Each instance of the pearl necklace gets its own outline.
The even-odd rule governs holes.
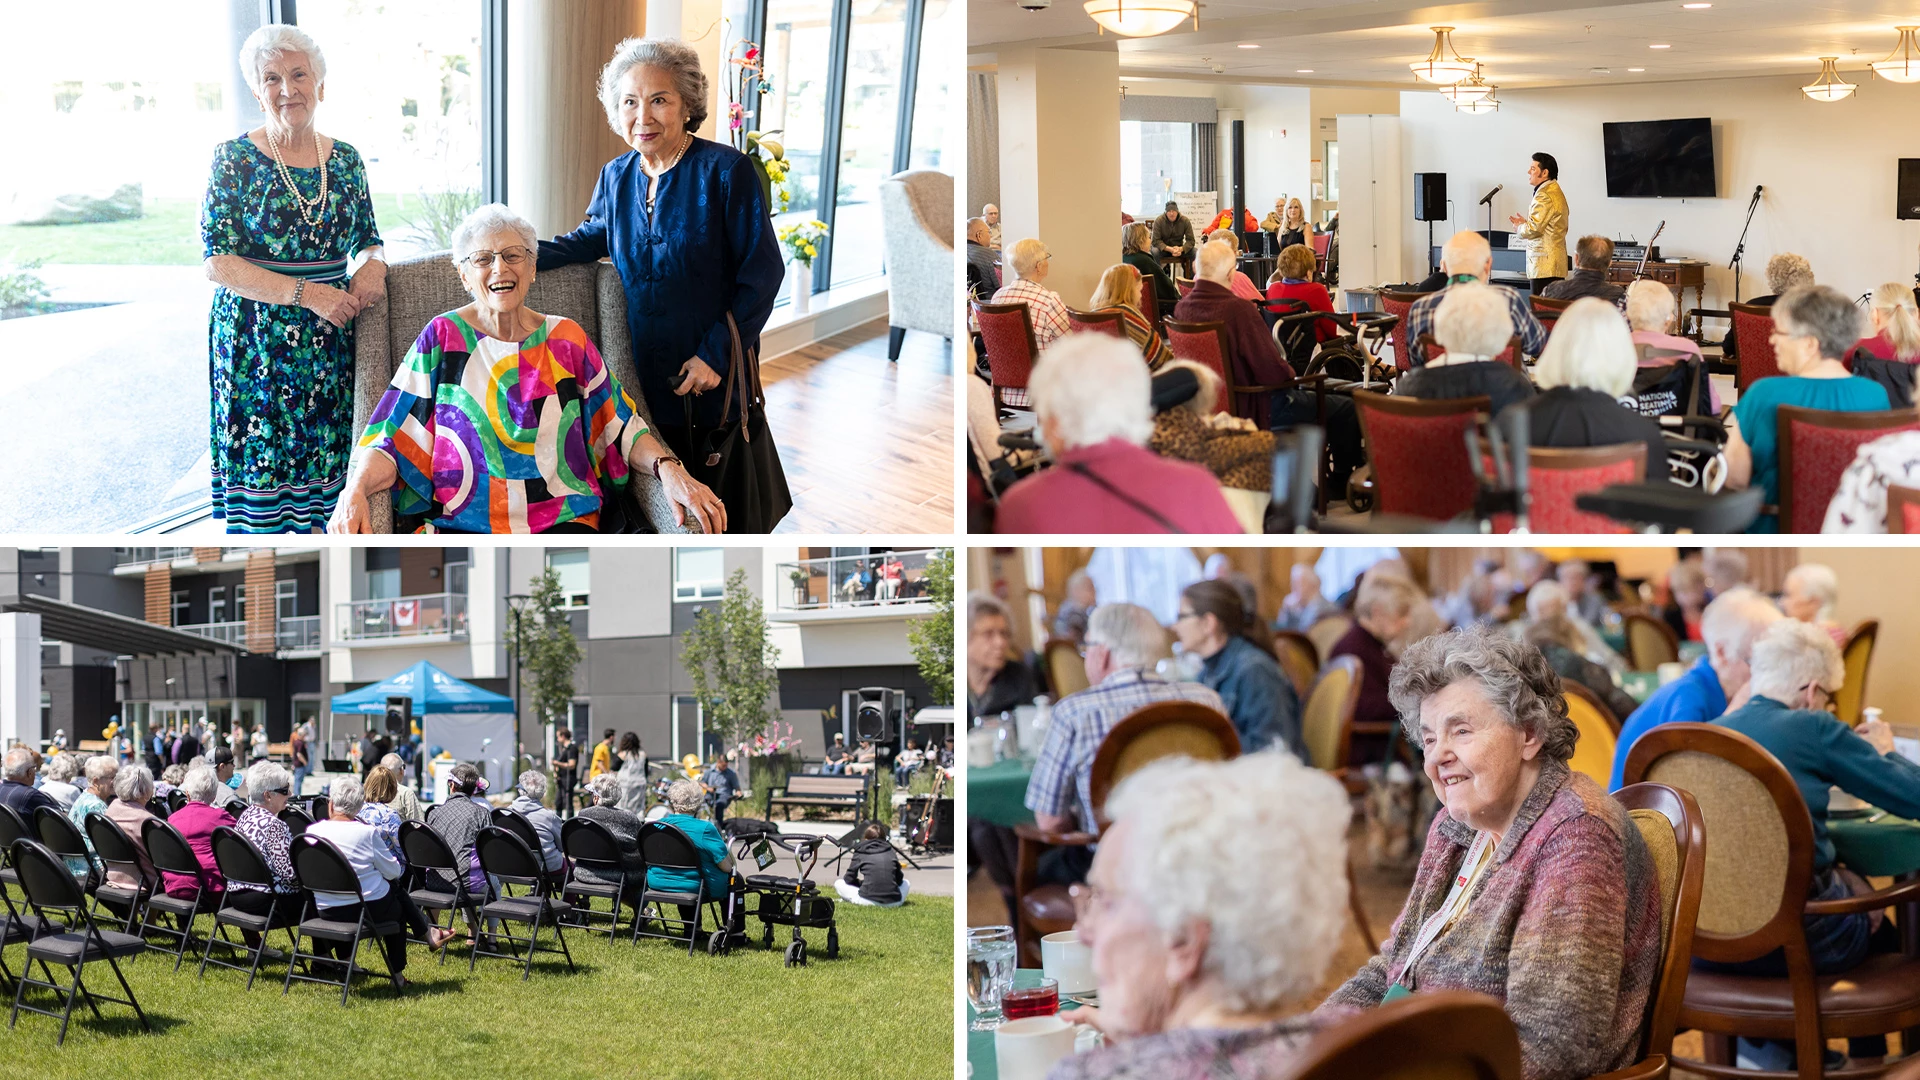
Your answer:
[[[667,172],[677,165],[690,145],[693,137],[690,132],[685,134],[683,141],[673,158],[657,173],[650,173],[650,182],[648,186],[646,200],[646,209],[649,214],[653,211],[656,201],[658,180]]]
[[[320,179],[319,195],[311,199],[304,197],[295,185],[291,173],[282,156],[277,138],[269,126],[265,131],[267,140],[280,177],[292,195],[297,209],[302,219],[311,227],[317,226],[324,217],[329,186],[329,178],[326,158],[321,152],[321,141],[316,129],[313,134],[316,157],[319,161]],[[318,207],[313,213],[309,214],[309,207]]]

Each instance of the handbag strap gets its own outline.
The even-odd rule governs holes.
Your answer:
[[[756,405],[764,406],[764,398],[759,376],[757,354],[745,349],[733,314],[729,311],[725,313],[730,343],[727,370],[724,377],[722,398],[723,402],[732,398],[738,385],[742,438],[750,443],[750,426],[747,422],[751,406]],[[689,431],[693,428],[693,410],[692,395],[682,395],[683,411]]]
[[[1157,510],[1143,501],[1121,490],[1106,479],[1095,473],[1082,462],[1073,462],[1066,465],[1069,470],[1088,479],[1109,493],[1148,516],[1170,533],[1181,534],[1186,533]]]

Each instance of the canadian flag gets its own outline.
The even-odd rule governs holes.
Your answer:
[[[394,601],[393,606],[394,621],[396,626],[405,627],[411,627],[415,625],[418,614],[418,600],[406,600],[404,601]]]

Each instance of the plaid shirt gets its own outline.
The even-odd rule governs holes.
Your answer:
[[[1028,305],[1037,347],[1043,349],[1068,332],[1070,327],[1066,306],[1058,294],[1034,281],[1022,279],[1003,286],[993,296],[991,302],[996,304],[1019,303]]]
[[[1097,686],[1068,695],[1053,706],[1049,727],[1029,782],[1024,804],[1036,813],[1062,815],[1077,807],[1081,828],[1091,828],[1095,818],[1090,791],[1091,767],[1100,742],[1115,725],[1138,709],[1157,702],[1183,700],[1204,704],[1225,714],[1224,702],[1214,690],[1193,682],[1170,682],[1149,670],[1125,669],[1111,674]]]
[[[1528,296],[1508,287],[1495,285],[1494,289],[1507,301],[1514,334],[1521,338],[1524,355],[1537,358],[1543,351],[1548,334],[1534,313]],[[1444,288],[1420,299],[1412,305],[1403,329],[1410,344],[1410,359],[1413,367],[1418,368],[1426,364],[1425,352],[1418,345],[1420,335],[1432,333],[1435,313],[1448,291]]]

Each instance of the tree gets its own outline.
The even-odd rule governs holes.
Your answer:
[[[916,620],[908,626],[908,636],[922,677],[931,691],[934,705],[950,705],[953,701],[953,662],[954,640],[953,597],[953,549],[938,550],[927,562],[924,580],[934,604],[934,613],[931,618]]]
[[[761,600],[748,589],[745,569],[737,569],[729,577],[720,603],[700,610],[692,627],[683,635],[681,663],[693,682],[694,695],[704,712],[706,727],[720,735],[725,746],[735,746],[765,730],[778,716],[768,705],[779,685],[775,665],[779,651],[767,641],[767,625]]]
[[[574,692],[575,672],[583,654],[578,640],[574,637],[557,574],[550,567],[534,580],[530,599],[523,605],[518,616],[510,616],[507,631],[509,646],[515,650],[524,671],[523,686],[537,722],[562,724],[568,716]]]

